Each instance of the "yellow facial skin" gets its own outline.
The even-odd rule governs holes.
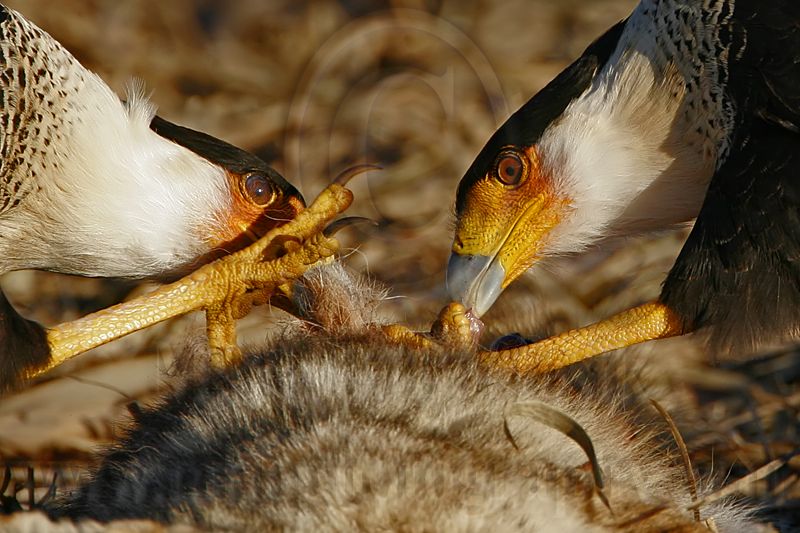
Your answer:
[[[542,175],[535,147],[529,147],[522,150],[507,148],[502,150],[489,172],[468,190],[464,206],[457,222],[448,278],[454,280],[450,291],[452,296],[479,315],[485,312],[500,292],[536,262],[540,255],[542,242],[549,231],[559,223],[569,203],[569,199],[557,197],[547,176]],[[515,156],[523,163],[518,182],[502,175],[506,155]],[[465,260],[479,258],[471,267],[463,267]],[[477,273],[477,262],[483,265],[482,272]],[[463,280],[464,275],[475,278],[471,280]]]

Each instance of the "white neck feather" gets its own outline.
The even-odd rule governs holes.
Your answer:
[[[74,114],[72,122],[59,138],[49,174],[40,177],[41,192],[27,196],[16,216],[3,221],[6,230],[18,220],[26,224],[15,228],[27,256],[17,257],[18,265],[10,264],[10,269],[31,267],[97,276],[141,277],[157,275],[186,265],[209,250],[203,240],[218,222],[217,217],[230,203],[227,181],[223,170],[188,150],[155,134],[148,126],[156,110],[138,88],[130,90],[126,105],[95,75],[87,72],[84,85],[69,102],[65,112]],[[7,255],[12,262],[17,254],[12,252]]]
[[[636,31],[637,42],[633,43],[627,29],[617,51],[586,92],[566,109],[562,118],[545,132],[539,144],[545,173],[552,179],[557,193],[571,200],[571,209],[548,239],[544,252],[551,254],[577,252],[602,238],[666,228],[693,219],[697,214],[714,169],[715,153],[693,134],[693,124],[685,118],[685,80],[674,64],[658,57],[657,46],[644,31]]]

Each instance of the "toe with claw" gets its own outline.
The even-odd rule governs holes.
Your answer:
[[[482,322],[469,311],[465,309],[463,305],[453,302],[443,308],[431,328],[430,332],[416,332],[404,326],[393,324],[383,327],[383,333],[394,342],[420,348],[430,348],[435,346],[471,350],[475,348],[483,328]]]
[[[236,360],[241,356],[236,343],[235,320],[247,314],[253,305],[266,302],[275,295],[287,295],[292,281],[300,277],[312,266],[333,256],[338,249],[338,243],[327,229],[335,218],[349,207],[353,199],[352,193],[344,185],[357,174],[379,168],[372,165],[360,165],[344,171],[317,198],[312,204],[294,219],[279,227],[271,230],[250,246],[206,265],[178,281],[161,287],[149,294],[48,330],[47,337],[51,357],[45,366],[29,370],[23,378],[35,377],[90,349],[165,320],[196,310],[204,310],[207,318],[207,329],[213,365],[224,365]]]

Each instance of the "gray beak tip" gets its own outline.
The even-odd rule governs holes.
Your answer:
[[[463,304],[466,308],[471,310],[474,316],[479,317],[485,314],[503,291],[502,284],[505,277],[505,272],[500,263],[491,257],[479,255],[461,255],[452,253],[448,262],[447,275],[447,290],[450,298]]]

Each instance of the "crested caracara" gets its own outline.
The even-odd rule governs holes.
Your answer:
[[[705,329],[718,348],[744,347],[793,335],[800,324],[800,6],[793,0],[711,0],[643,0],[629,17],[608,30],[573,63],[508,119],[486,144],[460,182],[456,202],[457,225],[448,271],[449,294],[479,316],[487,311],[503,289],[540,260],[553,255],[579,252],[603,239],[672,227],[696,218],[693,229],[665,281],[659,300],[629,310],[606,321],[531,345],[528,355],[508,354],[497,357],[520,370],[541,367],[547,360],[571,361],[638,342]]]
[[[130,91],[124,103],[99,77],[82,66],[60,43],[16,12],[0,5],[0,99],[0,274],[19,269],[38,269],[89,276],[136,278],[172,278],[251,241],[253,237],[295,217],[305,205],[299,192],[259,158],[213,137],[171,123],[155,115],[155,108],[139,90]],[[0,390],[26,369],[47,362],[51,350],[42,327],[19,316],[0,291]]]

